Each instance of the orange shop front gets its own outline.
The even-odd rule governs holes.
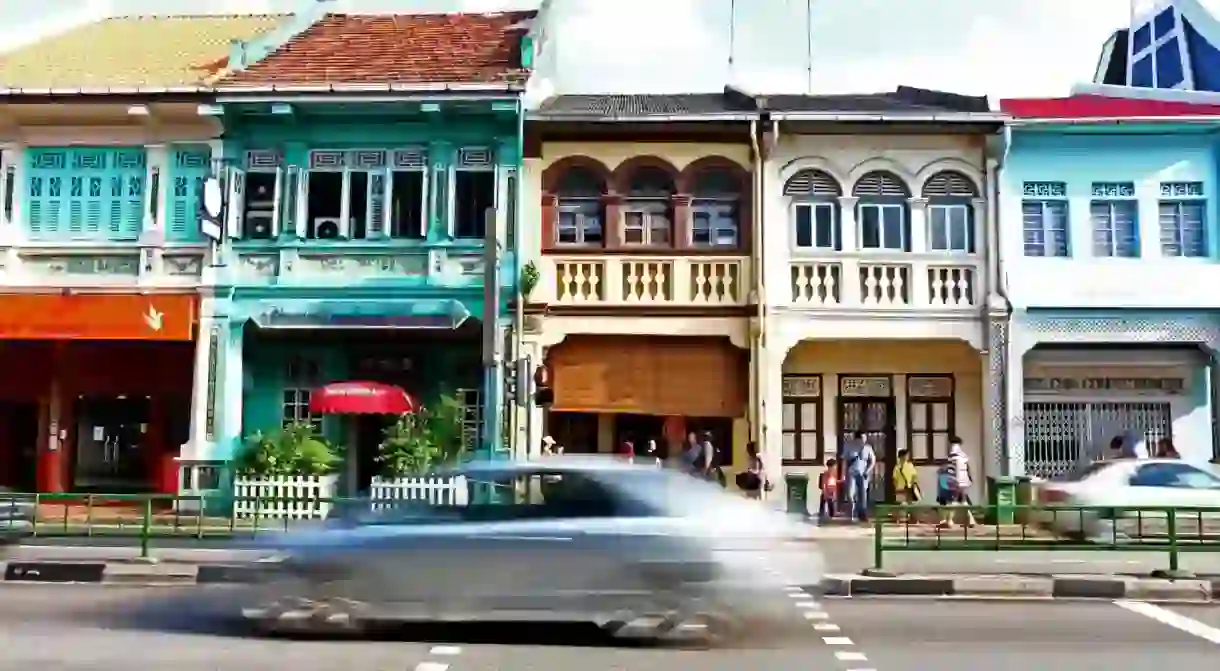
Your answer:
[[[24,491],[55,492],[177,492],[176,459],[189,434],[191,394],[198,301],[196,294],[56,293],[52,294],[0,294],[0,485]]]

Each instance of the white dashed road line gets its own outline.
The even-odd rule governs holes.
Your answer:
[[[462,648],[458,646],[440,645],[429,648],[429,655],[433,657],[451,657],[460,655]],[[450,664],[431,660],[418,663],[414,668],[414,671],[448,671]]]
[[[787,587],[785,590],[789,597],[793,599],[793,605],[802,612],[805,619],[811,623],[814,630],[821,633],[840,632],[840,626],[829,621],[829,614],[824,611],[820,603],[816,601],[803,590],[797,587]],[[856,646],[854,642],[849,636],[822,636],[825,645],[835,648],[834,657],[840,662],[868,662],[867,657],[863,652],[842,649]],[[852,667],[845,671],[877,671],[872,668]]]
[[[1113,602],[1119,607],[1151,619],[1217,645],[1220,645],[1220,629],[1208,625],[1186,616],[1148,602],[1121,600]]]

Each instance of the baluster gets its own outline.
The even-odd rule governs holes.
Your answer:
[[[624,263],[627,272],[624,276],[624,300],[630,303],[639,302],[640,283],[638,263],[629,261]]]
[[[936,307],[940,307],[946,305],[947,299],[951,289],[946,286],[946,280],[951,278],[950,274],[952,271],[944,268],[930,267],[928,270],[930,291],[929,292],[929,301],[931,306]]]
[[[741,267],[734,262],[724,262],[716,264],[719,289],[718,300],[722,303],[733,304],[738,301],[737,290],[737,279],[740,275],[739,268]]]
[[[875,274],[877,267],[869,265],[861,266],[860,272],[863,279],[862,286],[862,296],[861,303],[865,305],[873,305],[879,303],[877,292],[878,283]]]
[[[893,276],[892,287],[893,305],[908,305],[910,301],[908,292],[909,266],[893,266]]]
[[[558,298],[558,302],[566,302],[573,299],[573,285],[574,279],[572,273],[572,264],[564,263],[559,263],[557,268],[559,277]]]
[[[604,265],[598,262],[587,264],[586,281],[588,288],[587,298],[589,302],[600,302],[602,298]]]
[[[715,291],[714,280],[708,277],[714,272],[712,263],[695,262],[691,263],[692,281],[692,302],[702,304],[712,302]]]
[[[808,275],[808,266],[798,264],[790,265],[792,303],[799,304],[807,302],[809,294],[809,287],[810,283]]]
[[[820,278],[821,290],[820,298],[823,305],[835,305],[839,304],[839,293],[838,279],[835,272],[838,266],[831,264],[822,264],[820,267],[822,277]]]

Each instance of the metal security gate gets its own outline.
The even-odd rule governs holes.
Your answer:
[[[1026,402],[1024,406],[1025,430],[1025,463],[1026,475],[1047,478],[1057,476],[1069,471],[1078,463],[1086,450],[1106,447],[1115,436],[1129,434],[1143,437],[1150,453],[1161,438],[1171,437],[1172,420],[1169,402]]]

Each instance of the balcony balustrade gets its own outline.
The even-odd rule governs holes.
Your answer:
[[[980,261],[942,257],[889,256],[882,258],[842,255],[825,257],[792,259],[789,264],[791,306],[801,308],[933,311],[974,310],[980,305],[983,267]]]
[[[640,257],[608,255],[604,256],[546,256],[540,261],[541,280],[535,298],[544,302],[557,305],[640,306],[741,306],[746,304],[750,281],[748,257]]]

